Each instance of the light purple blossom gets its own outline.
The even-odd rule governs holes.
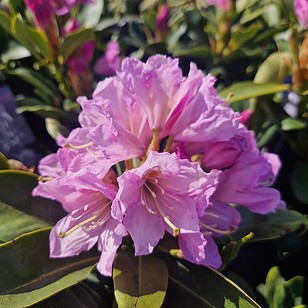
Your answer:
[[[151,253],[166,231],[174,236],[179,236],[179,245],[185,257],[193,262],[218,267],[221,262],[217,251],[211,251],[215,258],[207,259],[205,253],[207,242],[200,231],[198,212],[203,212],[208,205],[209,198],[215,189],[217,176],[216,172],[205,174],[197,163],[191,163],[186,160],[178,160],[175,155],[151,151],[145,163],[138,168],[127,171],[118,178],[119,190],[113,208],[113,216],[119,220],[123,219],[123,224],[135,243],[135,255],[143,255]]]
[[[232,7],[232,4],[233,0],[207,0],[207,3],[210,5],[214,5],[216,7],[225,11],[229,11]]]
[[[295,0],[294,2],[294,6],[295,14],[300,24],[306,29],[308,29],[308,1],[306,0]]]
[[[100,75],[110,76],[115,75],[116,71],[120,69],[121,64],[120,51],[120,46],[118,42],[114,41],[110,41],[107,45],[106,50],[104,55],[102,56],[95,62],[94,67],[94,73]]]

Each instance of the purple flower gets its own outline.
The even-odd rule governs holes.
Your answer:
[[[49,1],[51,2],[55,9],[55,11],[57,15],[64,15],[70,12],[73,7],[76,6],[83,4],[93,3],[93,0],[53,0]]]
[[[300,24],[306,29],[308,29],[308,1],[306,0],[295,0],[294,2],[294,6],[295,14]]]
[[[280,193],[276,190],[269,187],[273,182],[275,178],[272,165],[256,150],[252,152],[242,154],[231,168],[222,172],[219,177],[219,184],[213,196],[213,199],[221,202],[232,203],[248,207],[250,211],[257,213],[264,214],[275,211],[278,208],[284,207],[284,203],[280,200]]]
[[[52,230],[50,234],[50,256],[54,258],[66,257],[78,255],[83,251],[89,251],[98,241],[98,248],[102,252],[97,267],[100,272],[105,275],[110,276],[112,271],[112,265],[115,254],[122,241],[122,237],[126,235],[125,229],[121,223],[111,217],[111,205],[117,191],[117,186],[111,182],[112,173],[107,175],[101,180],[89,172],[84,172],[74,175],[69,175],[39,184],[33,192],[33,196],[40,196],[61,202],[64,208],[69,214],[58,222]]]
[[[207,0],[207,3],[210,5],[214,5],[216,7],[225,11],[229,11],[232,7],[232,4],[233,0]]]
[[[163,238],[165,231],[179,238],[179,246],[183,253],[184,257],[193,262],[216,267],[220,266],[220,258],[217,250],[211,251],[212,258],[206,257],[207,241],[199,230],[199,212],[203,212],[207,208],[209,198],[215,189],[217,175],[215,171],[209,174],[204,173],[197,163],[177,159],[175,155],[151,151],[143,165],[138,168],[127,171],[118,178],[119,190],[113,206],[113,216],[119,220],[123,219],[123,224],[134,241],[136,255],[143,255],[151,253],[159,240]]]
[[[96,61],[94,65],[94,70],[95,74],[110,76],[115,75],[116,71],[120,69],[121,64],[120,51],[120,47],[117,41],[110,41],[107,45],[106,49],[105,54]]]
[[[25,4],[33,13],[35,17],[36,22],[38,26],[44,29],[48,28],[49,24],[52,22],[54,15],[54,9],[50,1],[48,0],[24,0]]]

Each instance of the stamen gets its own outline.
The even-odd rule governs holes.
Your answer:
[[[51,177],[38,176],[38,181],[50,181],[55,179]]]
[[[149,148],[153,150],[158,151],[159,149],[159,136],[160,130],[156,129],[152,129],[153,137],[152,141]]]
[[[64,238],[66,236],[70,234],[74,231],[80,227],[81,227],[88,223],[89,222],[90,222],[98,217],[99,215],[95,214],[97,215],[95,215],[76,225],[67,231],[65,232],[59,232],[59,236],[60,238]]]
[[[225,231],[216,229],[216,228],[209,225],[207,225],[203,223],[199,222],[200,226],[213,232],[224,235],[228,235],[230,232],[234,231],[234,227],[230,226],[228,230]]]
[[[172,143],[173,143],[173,139],[172,136],[169,136],[167,140],[167,141],[164,151],[166,152],[170,152]]]
[[[91,142],[90,142],[82,145],[75,146],[68,143],[63,146],[66,148],[76,149],[77,150],[86,148],[94,144]]]

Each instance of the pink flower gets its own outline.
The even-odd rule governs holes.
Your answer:
[[[214,5],[216,7],[225,11],[229,11],[232,7],[232,4],[233,0],[207,0],[207,3],[210,5]]]
[[[241,123],[245,125],[247,127],[249,127],[251,123],[251,119],[253,114],[253,110],[249,109],[247,109],[242,112],[241,113]]]
[[[93,0],[53,0],[49,1],[51,2],[55,9],[55,11],[57,15],[64,15],[70,12],[73,7],[76,6],[83,4],[93,3]]]
[[[48,0],[24,0],[25,4],[33,13],[35,17],[36,22],[38,26],[44,29],[48,28],[49,24],[52,22],[54,15],[54,9],[50,1]]]
[[[117,191],[117,186],[112,183],[112,173],[107,175],[101,180],[89,172],[83,172],[75,175],[68,175],[64,177],[48,181],[44,183],[40,183],[33,192],[33,196],[41,196],[61,202],[64,208],[69,214],[58,222],[52,230],[50,234],[50,256],[54,258],[68,257],[77,255],[84,251],[89,251],[98,241],[98,248],[102,252],[97,267],[100,272],[105,275],[110,276],[112,271],[112,265],[115,254],[122,241],[122,237],[126,235],[125,229],[121,223],[111,217],[111,205]]]
[[[295,14],[300,24],[306,29],[308,29],[308,1],[306,0],[295,0],[294,2],[294,6]]]
[[[107,45],[106,49],[105,54],[96,61],[94,65],[94,73],[97,74],[101,75],[110,76],[115,75],[116,71],[120,69],[121,64],[120,51],[120,47],[117,41],[110,41]]]
[[[232,203],[248,207],[250,211],[257,213],[264,214],[275,211],[278,208],[284,207],[284,203],[280,200],[280,194],[276,189],[268,187],[273,183],[275,177],[270,163],[256,150],[255,151],[242,154],[231,168],[222,172],[219,177],[219,184],[213,196],[213,199],[221,202]]]
[[[160,41],[160,39],[164,39],[166,35],[168,32],[168,24],[169,16],[170,14],[168,5],[164,3],[160,7],[159,5],[158,11],[156,17],[156,21],[157,37]]]
[[[193,262],[216,267],[220,266],[220,258],[217,250],[211,250],[212,259],[207,257],[207,241],[200,232],[198,213],[204,211],[208,204],[208,200],[215,189],[216,181],[216,173],[205,174],[197,163],[191,163],[186,160],[178,160],[175,155],[151,151],[145,163],[138,168],[127,171],[118,178],[119,191],[113,205],[113,216],[119,220],[123,219],[123,224],[135,243],[135,255],[143,255],[151,253],[166,231],[173,235],[179,237],[179,245],[185,258]]]

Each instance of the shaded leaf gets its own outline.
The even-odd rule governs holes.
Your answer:
[[[294,231],[298,229],[303,225],[307,225],[308,221],[306,216],[296,211],[290,210],[278,210],[274,213],[272,213],[265,215],[256,214],[252,213],[247,209],[243,207],[238,207],[237,209],[241,214],[242,220],[237,230],[232,234],[232,238],[239,239],[253,231],[254,237],[249,241],[266,240],[279,238],[287,233]]]
[[[292,172],[291,177],[291,186],[294,193],[297,199],[302,202],[308,204],[308,188],[307,190],[308,184],[308,163],[298,161],[295,166]]]
[[[285,131],[294,130],[300,130],[305,128],[306,127],[306,123],[300,120],[292,118],[287,118],[281,121],[281,129]]]
[[[94,266],[89,266],[76,271],[72,272],[56,281],[41,288],[38,288],[30,292],[14,294],[0,295],[0,306],[13,308],[26,307],[32,305],[49,297],[87,278]],[[71,299],[70,298],[68,293],[67,300]]]
[[[16,108],[16,112],[19,113],[27,112],[31,112],[35,113],[44,118],[48,117],[63,118],[67,118],[72,116],[70,113],[66,112],[65,112],[59,108],[54,107],[52,106],[40,105],[37,105],[33,106],[24,106]]]
[[[169,275],[168,289],[164,303],[162,307],[174,307],[189,308],[194,307],[203,308],[224,307],[225,304],[230,305],[227,307],[236,307],[247,308],[260,307],[257,303],[235,284],[229,279],[217,271],[214,270],[207,267],[194,265],[183,260],[178,261],[168,256],[166,260],[168,265]]]
[[[23,171],[11,170],[2,170],[0,173],[0,201],[6,203],[23,212],[40,218],[51,223],[55,223],[66,215],[66,213],[60,204],[54,201],[38,197],[31,197],[32,190],[36,187],[38,182],[37,177],[35,174]]]
[[[35,230],[50,227],[49,224],[39,219],[32,216],[26,214],[4,203],[0,202],[0,241],[5,242],[9,241],[22,234]]]
[[[0,170],[2,170],[9,169],[8,160],[2,152],[0,152]]]
[[[49,257],[49,233],[50,229],[44,229],[35,231],[23,235],[10,242],[0,245],[0,294],[18,294],[33,291],[47,286],[74,272],[89,266],[93,266],[98,260],[98,253],[95,251],[84,253],[77,257],[53,259]],[[90,267],[72,275],[54,285],[55,289],[45,288],[42,298],[47,296],[46,293],[53,294],[56,288],[61,289],[60,285],[65,286],[65,281],[69,281],[69,285],[71,285],[86,277],[86,273],[89,273]],[[32,293],[28,296],[34,295],[38,297],[38,293]]]
[[[228,102],[231,103],[242,101],[248,99],[262,96],[276,93],[282,91],[289,90],[290,86],[286,84],[270,83],[257,83],[250,81],[242,81],[244,82],[239,82],[232,85],[220,91],[219,90],[219,95],[224,98],[227,98],[230,93],[232,95]]]
[[[173,56],[175,57],[186,56],[199,58],[204,59],[212,59],[212,53],[209,47],[205,45],[200,45],[200,46],[189,48],[176,48],[173,52]]]
[[[114,263],[113,275],[115,292],[115,297],[119,308],[123,307],[127,308],[132,307],[161,307],[166,293],[168,277],[168,272],[166,264],[161,260],[151,255],[149,256],[134,256],[132,251],[125,249],[121,249],[116,256]]]
[[[11,22],[11,31],[15,38],[24,46],[31,52],[31,54],[37,57],[37,54],[40,54],[47,58],[51,58],[51,50],[49,46],[48,42],[45,36],[39,31],[27,25],[23,20],[20,14],[16,14],[18,15],[13,16]]]
[[[80,28],[68,34],[64,39],[61,47],[61,51],[63,58],[64,64],[68,58],[77,48],[81,46],[85,43],[89,41],[95,41],[95,35],[92,29],[90,28]]]
[[[45,120],[46,129],[49,135],[54,139],[56,139],[59,134],[60,134],[65,137],[69,136],[69,132],[66,127],[65,127],[58,121],[52,118],[47,117]]]
[[[0,10],[0,23],[1,27],[3,27],[6,31],[10,33],[10,16],[2,10]]]

